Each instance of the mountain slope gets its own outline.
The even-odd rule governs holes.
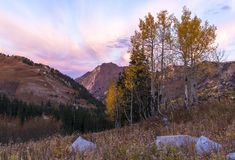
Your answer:
[[[103,63],[95,68],[93,71],[89,72],[88,72],[81,77],[76,79],[76,81],[80,83],[82,85],[95,97],[100,100],[104,102],[105,100],[105,96],[108,89],[109,83],[112,81],[117,81],[120,72],[121,73],[123,71],[124,67],[120,67],[113,63]]]
[[[209,98],[230,98],[234,99],[235,93],[235,62],[224,62],[220,63],[210,62],[203,62],[199,67],[199,71],[197,75],[198,79],[198,95],[201,100],[209,100]],[[165,92],[163,96],[167,94],[166,101],[176,99],[184,96],[184,84],[183,67],[181,66],[175,66],[170,68],[169,69],[168,74],[169,80],[168,78],[165,84]]]
[[[102,104],[94,98],[90,94],[84,87],[80,85],[71,78],[48,66],[41,64],[37,64],[26,58],[18,56],[7,56],[3,54],[0,54],[0,94],[4,94],[11,98],[16,98],[24,101],[30,103],[40,104],[41,102],[45,103],[49,101],[53,104],[68,104],[90,108],[94,108],[97,106]]]

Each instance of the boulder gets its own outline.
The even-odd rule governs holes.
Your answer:
[[[226,160],[235,160],[235,152],[231,152],[233,153],[229,153],[226,157]]]
[[[92,142],[88,141],[84,139],[80,136],[72,143],[72,145],[70,147],[70,151],[73,152],[78,152],[76,151],[82,152],[94,150],[96,148],[96,144],[95,144]]]
[[[157,147],[160,149],[168,146],[175,147],[180,147],[185,146],[189,144],[194,144],[194,146],[197,141],[197,139],[198,138],[187,135],[171,135],[169,136],[157,136],[156,143]]]
[[[198,154],[209,154],[213,151],[218,151],[220,150],[222,146],[219,144],[207,138],[208,137],[201,136],[200,139],[199,137],[195,146],[196,152]]]

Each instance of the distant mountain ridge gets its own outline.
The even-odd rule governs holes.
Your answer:
[[[45,103],[49,101],[53,104],[66,104],[84,107],[87,108],[95,108],[98,106],[102,105],[102,103],[94,98],[84,87],[76,82],[68,76],[63,74],[59,71],[42,64],[38,64],[24,57],[16,56],[8,56],[0,53],[0,94],[4,94],[11,98],[16,98],[26,102],[31,103],[39,104],[43,102]]]
[[[118,78],[120,73],[124,70],[125,67],[121,67],[111,62],[112,63],[104,63],[98,66],[93,70],[86,73],[82,76],[80,78],[74,79],[82,85],[95,97],[103,102],[105,102],[105,99],[108,88],[109,87],[109,83],[112,81],[116,82]]]
[[[235,62],[223,62],[219,63],[211,62],[203,62],[202,64],[210,68],[209,71],[202,67],[200,73],[198,81],[198,94],[201,99],[213,98],[226,97],[235,98]],[[98,99],[102,100],[104,103],[110,81],[117,81],[119,74],[123,71],[125,67],[120,67],[113,63],[105,63],[98,66],[93,70],[88,72],[81,77],[75,80],[82,85],[94,96]],[[168,68],[168,78],[165,83],[163,96],[165,96],[166,101],[171,100],[177,99],[184,96],[184,85],[183,66],[172,66]],[[222,95],[218,95],[218,91],[219,89]],[[220,68],[217,66],[220,65]]]

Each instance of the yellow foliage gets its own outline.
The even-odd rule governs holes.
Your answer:
[[[106,99],[106,112],[108,116],[112,119],[114,118],[115,110],[116,101],[117,97],[117,88],[115,84],[116,83],[111,82],[109,87]]]

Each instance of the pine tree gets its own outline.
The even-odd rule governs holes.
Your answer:
[[[143,40],[141,38],[141,34],[135,31],[135,35],[131,37],[131,42],[132,46],[129,51],[131,55],[130,60],[130,64],[126,71],[126,77],[125,81],[126,87],[127,88],[131,91],[132,99],[132,104],[134,104],[135,108],[133,109],[135,114],[134,116],[134,120],[145,119],[150,116],[150,110],[148,101],[150,96],[149,94],[150,86],[150,75],[147,57],[146,56],[144,52],[143,44]]]

